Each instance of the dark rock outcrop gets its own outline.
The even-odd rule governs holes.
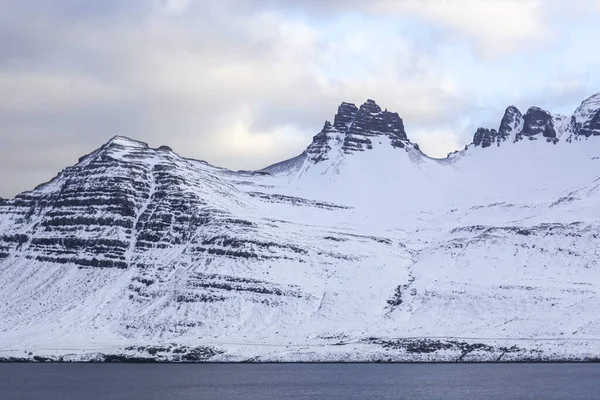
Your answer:
[[[538,107],[530,107],[523,117],[523,130],[521,131],[519,139],[523,137],[528,137],[531,139],[539,137],[552,138],[556,138],[556,134],[552,116],[549,112]]]
[[[578,134],[588,137],[593,135],[596,136],[600,135],[600,110],[598,110],[592,118],[583,126],[579,129]]]
[[[509,106],[505,111],[504,115],[501,121],[498,131],[498,136],[499,140],[504,141],[508,140],[513,131],[518,130],[522,125],[522,121],[523,117],[521,112],[517,108],[513,106]]]
[[[517,135],[520,133],[520,129],[522,125],[522,114],[515,106],[509,106],[505,111],[498,130],[483,128],[478,128],[473,138],[473,145],[485,148],[489,147],[495,144],[499,146],[504,142],[508,141],[513,135]]]
[[[317,162],[328,159],[327,153],[331,150],[331,141],[338,135],[343,140],[342,149],[345,154],[372,149],[372,137],[385,136],[390,138],[392,147],[404,147],[403,141],[408,141],[403,122],[399,115],[380,108],[374,100],[369,99],[358,109],[355,104],[345,102],[340,105],[334,119],[333,126],[327,121],[322,131],[314,137],[306,152],[312,162]]]
[[[329,159],[328,154],[331,149],[331,145],[330,141],[334,140],[339,132],[329,121],[326,121],[323,128],[320,133],[314,136],[312,142],[307,149],[306,153],[309,159],[315,163],[317,163]]]
[[[474,136],[473,141],[474,146],[480,146],[483,148],[490,147],[493,142],[497,142],[498,138],[498,132],[494,129],[478,128]]]
[[[497,132],[495,129],[479,128],[474,135],[473,140],[473,146],[485,148],[491,146],[495,143],[499,146],[505,142],[518,142],[526,138],[530,140],[535,140],[542,138],[551,143],[557,143],[560,135],[564,134],[565,128],[565,121],[567,117],[560,115],[552,115],[549,112],[538,107],[530,107],[524,116],[515,106],[510,106],[506,109]]]
[[[576,110],[571,119],[570,126],[571,132],[578,136],[587,137],[600,135],[600,92],[583,101],[582,103]]]
[[[360,108],[356,114],[354,120],[346,132],[342,149],[346,154],[350,154],[356,151],[361,151],[372,148],[372,143],[371,138],[377,136],[386,136],[390,138],[392,146],[397,147],[404,147],[403,140],[408,141],[402,120],[397,113],[393,113],[386,110],[382,111],[380,107],[373,100],[369,99]]]
[[[358,109],[355,104],[344,102],[338,107],[338,111],[335,116],[333,125],[337,130],[341,132],[346,133],[354,121],[356,115],[358,111]]]
[[[181,252],[176,265],[227,262],[234,259],[237,264],[299,259],[306,257],[307,249],[292,243],[279,243],[257,235],[262,229],[256,223],[232,214],[231,210],[211,199],[217,198],[224,202],[257,197],[251,193],[243,192],[227,183],[211,169],[206,172],[197,166],[204,164],[180,158],[167,149],[152,149],[143,143],[117,137],[96,151],[82,158],[78,164],[64,170],[56,178],[32,191],[21,194],[0,204],[0,219],[3,223],[0,233],[0,260],[23,261],[33,265],[56,266],[67,269],[136,270],[127,288],[129,301],[143,303],[164,295],[162,285],[176,263],[154,258],[154,253],[171,249]],[[247,287],[216,282],[200,286],[190,281],[180,287],[181,292],[173,298],[177,302],[205,302],[224,301],[235,290],[256,295],[280,295],[291,293],[298,299],[298,292],[258,280]],[[340,209],[337,205],[280,195],[264,194],[265,201],[329,209]],[[326,124],[326,130],[333,130],[331,124]],[[269,301],[258,297],[252,301]]]
[[[381,109],[374,100],[369,99],[359,108],[354,104],[345,102],[341,103],[332,123],[326,121],[322,130],[314,136],[312,142],[302,154],[293,158],[269,166],[261,170],[270,173],[277,173],[301,169],[305,161],[317,164],[331,158],[333,148],[341,148],[342,152],[347,155],[373,149],[376,140],[382,144],[381,138],[386,138],[386,144],[396,148],[402,148],[409,147],[419,151],[418,145],[409,141],[407,136],[402,118],[396,113]]]

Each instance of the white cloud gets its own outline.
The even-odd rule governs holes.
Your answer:
[[[449,25],[455,29],[473,38],[476,42],[481,52],[486,55],[492,55],[508,53],[521,47],[547,38],[549,34],[548,27],[544,24],[543,5],[539,0],[487,0],[483,1],[463,0],[450,7],[446,6],[433,8],[431,14],[433,18]]]
[[[193,4],[186,2],[161,2],[162,7],[181,16],[175,21],[168,15],[153,14],[134,23],[125,19],[93,21],[73,26],[57,21],[40,25],[31,34],[46,46],[45,53],[36,54],[16,71],[0,66],[0,89],[15,95],[0,100],[0,113],[10,116],[19,129],[10,131],[16,135],[24,129],[54,135],[58,130],[72,142],[85,143],[89,152],[116,134],[127,135],[154,145],[168,144],[185,156],[205,159],[214,164],[232,168],[258,168],[300,153],[322,126],[324,119],[332,119],[338,104],[343,101],[362,102],[373,96],[382,106],[399,112],[409,124],[450,114],[457,103],[458,91],[447,74],[425,53],[400,37],[395,37],[393,43],[386,43],[387,30],[366,24],[358,35],[343,27],[338,34],[331,36],[327,32],[331,25],[323,26],[281,13],[269,11],[232,15],[213,6],[210,16],[193,14]],[[36,155],[29,147],[31,141],[20,140],[15,136],[12,152]],[[3,190],[14,192],[31,187],[38,183],[24,179]],[[1,156],[25,168],[26,158],[15,159],[3,151]],[[48,178],[61,167],[57,166],[47,170]],[[81,153],[67,159],[76,159]]]
[[[399,1],[381,0],[376,3],[384,12],[393,12],[399,15],[417,15],[434,24],[443,26],[465,37],[474,43],[480,54],[487,58],[499,57],[519,50],[549,37],[549,29],[545,20],[543,0],[409,0]]]
[[[154,145],[167,144],[185,156],[205,159],[214,164],[232,168],[258,168],[301,152],[326,119],[332,119],[340,101],[363,102],[369,97],[403,117],[410,138],[420,143],[425,151],[440,157],[471,139],[469,129],[455,131],[456,120],[486,99],[474,97],[470,69],[479,68],[479,83],[487,81],[486,66],[476,65],[463,38],[475,44],[486,57],[501,57],[547,37],[547,19],[539,7],[543,0],[416,0],[332,1],[274,2],[223,0],[219,2],[148,0],[114,12],[72,23],[70,13],[20,10],[0,9],[0,38],[0,64],[0,91],[12,94],[0,99],[0,132],[12,145],[0,147],[0,158],[24,172],[46,148],[35,141],[36,135],[81,145],[46,168],[48,177],[78,157],[82,148],[90,151],[115,134],[127,135]],[[5,197],[39,183],[39,169],[33,175],[1,186]],[[308,15],[270,6],[274,4],[319,8],[326,5],[337,13]],[[524,83],[507,74],[505,81],[525,90]],[[451,36],[441,39],[440,27]]]
[[[259,169],[267,166],[271,161],[275,162],[298,155],[300,149],[306,145],[306,136],[292,125],[282,125],[265,132],[258,131],[252,128],[254,116],[251,107],[245,106],[236,113],[223,119],[218,129],[219,134],[211,136],[206,144],[209,149],[209,154],[224,160],[226,165],[232,169]],[[273,154],[278,154],[279,158],[273,159]]]
[[[176,15],[185,12],[188,8],[190,4],[191,0],[158,0],[158,6],[161,11],[168,15]]]
[[[5,69],[0,71],[0,93],[10,93],[10,96],[4,96],[0,101],[0,112],[15,113],[23,113],[43,112],[54,109],[77,106],[105,104],[113,100],[116,93],[114,88],[93,78],[74,74],[55,74],[44,72],[37,72]]]
[[[429,130],[425,129],[416,131],[411,135],[419,145],[422,151],[428,155],[435,158],[445,158],[452,150],[459,149],[462,142],[461,136],[456,130],[439,128]]]
[[[319,15],[326,13],[336,15],[352,12],[386,18],[414,19],[416,17],[436,27],[446,28],[446,34],[461,37],[474,45],[479,54],[489,59],[503,56],[526,49],[551,37],[552,25],[548,18],[548,7],[565,1],[561,0],[373,0],[369,1],[359,0],[305,0],[300,2],[295,0],[255,0],[259,4],[280,7],[284,4],[290,7]],[[587,0],[572,0],[569,4],[574,8],[582,8]]]

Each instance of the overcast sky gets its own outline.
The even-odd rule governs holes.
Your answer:
[[[234,169],[256,169],[300,153],[344,100],[360,104],[369,97],[403,117],[409,138],[419,143],[426,153],[440,157],[469,143],[477,126],[497,127],[505,107],[513,104],[525,111],[532,104],[569,115],[585,97],[600,91],[600,0],[135,0],[1,0],[0,9],[0,196],[9,197],[40,184],[117,134],[148,142],[151,146],[169,145],[179,154]]]

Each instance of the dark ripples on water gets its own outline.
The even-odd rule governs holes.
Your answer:
[[[600,364],[356,364],[199,364],[189,365],[165,364],[159,365],[137,364],[0,364],[0,399],[54,400],[137,399],[151,400],[180,399],[208,400],[303,399],[349,400],[354,399],[434,399],[447,400],[460,399],[555,400],[600,399]]]

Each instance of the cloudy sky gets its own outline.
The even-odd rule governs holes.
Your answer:
[[[403,117],[409,137],[432,156],[442,156],[469,143],[477,126],[497,127],[506,105],[513,104],[524,110],[532,104],[569,115],[585,97],[600,91],[600,0],[136,0],[1,0],[0,9],[0,197],[11,197],[48,179],[117,134],[148,142],[151,146],[168,145],[180,154],[234,169],[259,168],[302,152],[327,119],[332,119],[340,101],[362,103],[369,97]]]

